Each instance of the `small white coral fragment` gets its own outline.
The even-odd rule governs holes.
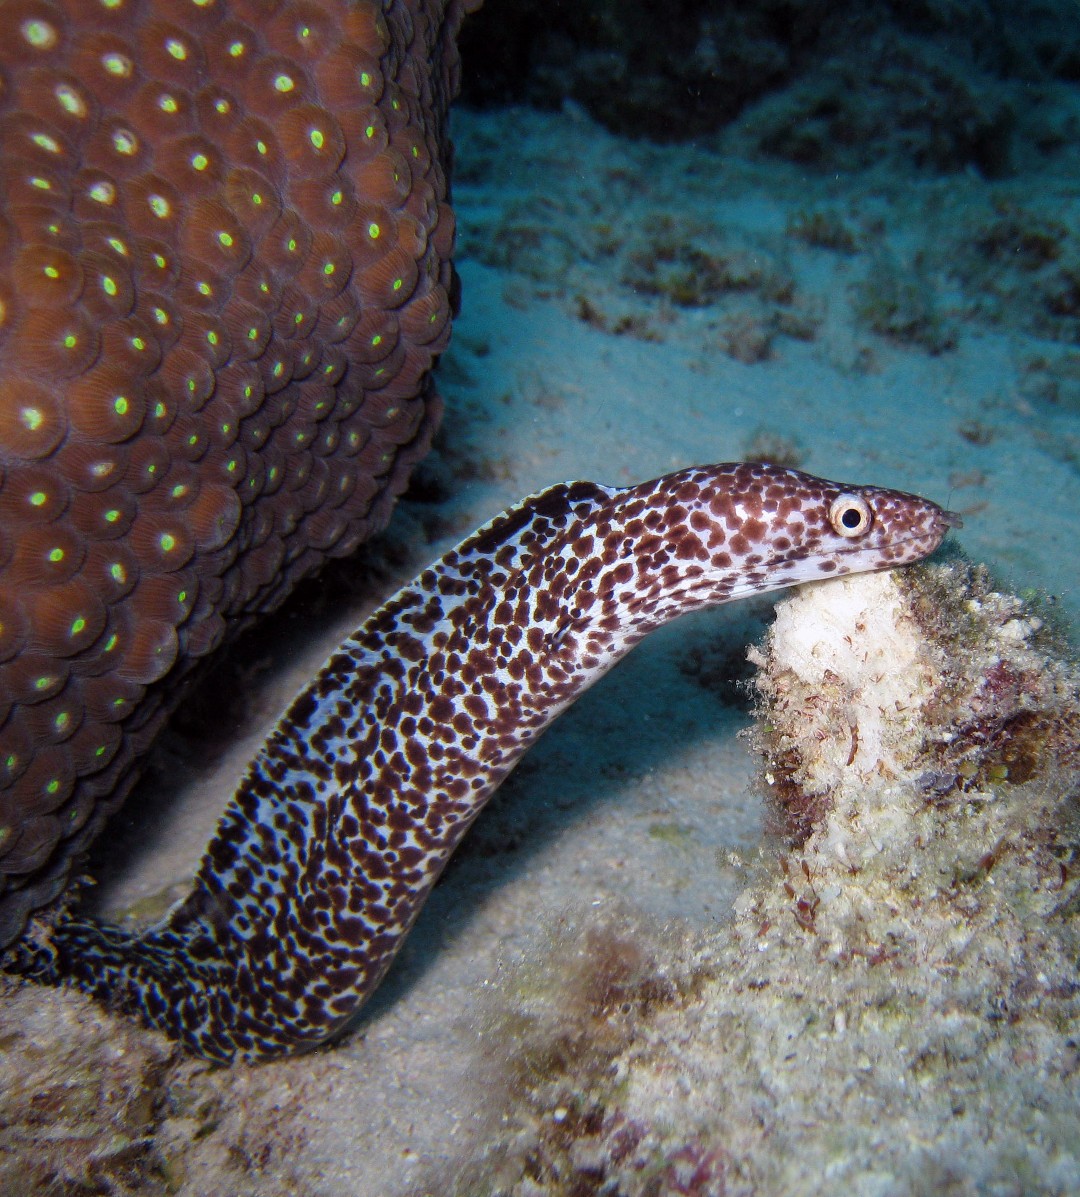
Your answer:
[[[858,804],[865,821],[867,794],[905,774],[923,741],[922,707],[932,692],[939,660],[911,615],[894,574],[872,574],[805,586],[778,607],[776,621],[768,639],[768,659],[756,649],[751,658],[763,669],[757,688],[769,704],[769,752],[777,767],[765,771],[797,829],[804,831],[819,820],[826,808],[846,807],[852,816]],[[867,825],[857,837],[837,836],[834,849],[846,863],[873,846],[873,830]],[[888,792],[882,791],[878,820],[900,813],[902,804],[890,805]]]
[[[961,564],[841,579],[804,587],[780,606],[764,649],[750,652],[760,672],[755,684],[764,713],[757,744],[768,760],[766,775],[794,838],[802,840],[833,811],[859,822],[867,836],[887,834],[888,808],[902,813],[905,792],[920,803],[929,791],[937,798],[1000,781],[1022,782],[1038,771],[1040,753],[1048,766],[1058,758],[1043,747],[1065,749],[1080,706],[1076,668],[1045,653],[1034,643],[1044,625],[1013,596],[994,592],[982,572]]]

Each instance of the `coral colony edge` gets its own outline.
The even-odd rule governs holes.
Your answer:
[[[52,902],[135,780],[142,760],[195,668],[241,627],[279,606],[296,582],[381,530],[433,434],[442,406],[430,369],[448,343],[455,287],[451,263],[455,222],[449,202],[447,111],[458,80],[457,29],[474,0],[344,0],[207,3],[197,0],[4,0],[0,14],[0,472],[0,947],[16,940],[30,912]]]
[[[290,707],[249,767],[207,850],[190,894],[160,921],[137,935],[74,917],[16,948],[13,967],[44,982],[74,985],[181,1041],[189,1050],[216,1062],[266,1058],[320,1044],[341,1031],[380,982],[452,852],[501,781],[552,721],[650,631],[684,613],[807,581],[891,568],[927,557],[960,518],[923,498],[869,486],[847,486],[774,465],[734,463],[690,468],[624,489],[577,481],[551,487],[502,512],[395,594],[337,649]]]

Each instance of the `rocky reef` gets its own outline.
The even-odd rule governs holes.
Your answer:
[[[501,1058],[508,1104],[486,1154],[463,1169],[454,1193],[531,1197],[601,1192],[643,1197],[670,1195],[953,1192],[1066,1193],[1080,1184],[1076,1144],[1079,990],[1077,979],[1080,813],[1075,766],[1080,749],[1080,677],[1041,618],[1018,598],[996,592],[982,570],[956,563],[808,586],[782,604],[765,645],[753,651],[759,719],[752,734],[778,824],[777,841],[762,855],[729,923],[696,943],[619,920],[560,930],[545,958],[524,966],[490,1015],[487,1032],[492,1058]]]
[[[1034,154],[1051,154],[1068,138],[1068,105],[1059,105],[1080,70],[1080,19],[1069,0],[1027,0],[1011,5],[959,5],[950,0],[827,2],[820,0],[685,0],[661,6],[636,0],[593,0],[545,6],[541,22],[535,0],[506,0],[488,7],[464,29],[464,97],[467,104],[516,103],[558,108],[570,99],[615,133],[664,142],[709,138],[732,122],[744,122],[747,144],[754,152],[826,171],[868,167],[890,159],[929,173],[974,170],[989,178],[1010,173]]]

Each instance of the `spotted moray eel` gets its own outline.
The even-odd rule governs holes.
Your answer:
[[[44,941],[20,948],[19,970],[49,982],[74,984],[166,1033],[213,1062],[266,1058],[324,1042],[344,1027],[379,983],[451,854],[500,782],[547,726],[649,631],[686,612],[810,580],[898,566],[931,553],[958,517],[919,497],[874,487],[846,486],[777,466],[739,463],[692,468],[624,489],[577,481],[553,486],[502,512],[392,597],[340,646],[292,704],[248,769],[205,854],[190,895],[138,936],[80,918],[59,924]]]

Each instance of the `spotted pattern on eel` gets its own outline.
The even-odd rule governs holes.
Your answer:
[[[428,372],[449,338],[453,216],[448,205],[446,111],[459,74],[454,38],[463,14],[480,0],[0,0],[0,716],[0,946],[17,936],[29,910],[50,900],[134,779],[134,766],[179,695],[178,679],[239,623],[276,606],[296,581],[330,556],[344,555],[385,522],[414,462],[426,449],[441,406]]]
[[[343,1029],[382,978],[454,848],[504,777],[547,726],[649,631],[683,613],[797,583],[905,564],[931,553],[958,517],[919,497],[873,487],[848,487],[773,465],[729,464],[692,468],[622,490],[580,481],[553,486],[503,512],[393,596],[338,648],[288,710],[246,772],[203,859],[191,894],[155,925],[138,935],[79,919],[58,925],[42,943],[20,948],[19,969],[42,980],[74,984],[171,1035],[210,1060],[257,1059],[318,1044]]]

